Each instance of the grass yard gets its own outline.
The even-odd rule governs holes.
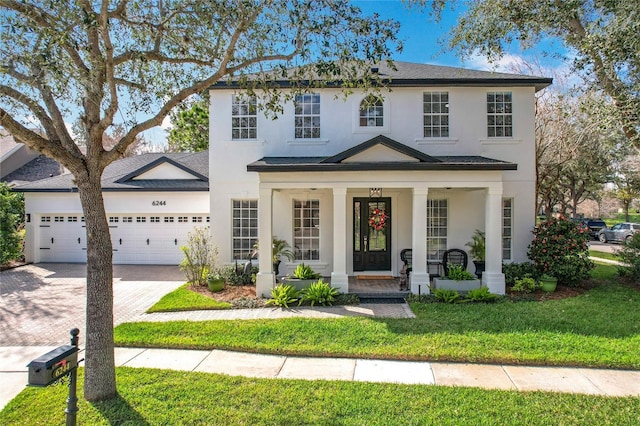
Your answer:
[[[189,284],[184,285],[162,297],[157,303],[147,310],[148,313],[159,312],[168,312],[194,310],[221,309],[230,309],[232,305],[227,302],[221,302],[192,291],[187,288]]]
[[[590,249],[592,250],[589,250],[589,256],[591,257],[609,260],[618,261],[620,260],[618,256],[616,254],[594,250]]]
[[[124,323],[115,328],[115,342],[119,346],[211,349],[216,348],[252,352],[301,355],[496,363],[542,365],[556,365],[640,369],[640,292],[637,288],[615,282],[615,266],[598,265],[592,276],[601,284],[577,297],[541,302],[505,302],[493,304],[411,304],[417,319],[374,319],[358,317],[329,319],[289,318],[291,319],[152,323]]]
[[[430,424],[469,425],[636,425],[640,414],[639,398],[620,398],[540,392],[520,392],[451,387],[328,381],[311,381],[260,379],[149,369],[117,368],[119,396],[106,402],[92,403],[85,402],[79,385],[79,411],[77,417],[78,425],[156,425],[160,424],[181,425],[205,424],[210,425],[296,425],[303,424],[326,425],[426,425]],[[0,413],[0,425],[64,424],[67,386],[51,386],[47,388],[27,388]]]

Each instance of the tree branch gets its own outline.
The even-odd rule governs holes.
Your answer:
[[[27,128],[17,121],[13,119],[9,113],[0,107],[0,125],[10,132],[14,138],[31,148],[57,160],[75,174],[84,167],[84,159],[81,153],[77,151],[78,155],[75,155],[65,149],[60,140],[55,139],[53,140],[48,139],[36,132]]]

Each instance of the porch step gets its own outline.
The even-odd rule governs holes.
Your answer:
[[[380,304],[396,304],[405,303],[405,298],[408,296],[409,292],[399,292],[359,293],[355,293],[358,295],[361,304],[371,304],[375,303]]]

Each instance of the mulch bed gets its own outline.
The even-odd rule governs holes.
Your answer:
[[[225,285],[222,291],[213,293],[205,286],[194,286],[190,285],[188,289],[221,302],[229,302],[242,298],[256,298],[256,290],[254,286],[235,286]]]

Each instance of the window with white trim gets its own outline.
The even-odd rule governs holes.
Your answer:
[[[111,223],[118,223],[119,221],[119,217],[115,216],[111,216],[108,218],[108,222]]]
[[[427,199],[427,260],[441,260],[444,253],[447,249],[448,219],[448,199]]]
[[[187,223],[188,221],[188,217],[186,216],[178,216],[178,223]]]
[[[487,92],[487,137],[513,137],[512,120],[512,92]]]
[[[150,218],[150,222],[155,223],[160,223],[160,217],[156,217],[152,216]]]
[[[320,211],[319,200],[293,200],[293,244],[295,260],[320,260],[320,252],[319,254],[320,242],[320,224],[319,219]]]
[[[54,222],[64,222],[64,217],[62,216],[54,216]]]
[[[51,221],[51,217],[49,216],[42,216],[41,218],[41,222],[44,223],[52,222]]]
[[[76,222],[78,221],[78,217],[76,216],[70,216],[68,217],[67,218],[67,222]]]
[[[238,140],[257,139],[257,102],[255,96],[249,96],[233,95],[232,104],[232,140]]]
[[[423,92],[423,136],[426,138],[449,138],[449,96],[448,92]]]
[[[232,258],[245,260],[249,258],[253,250],[253,246],[258,238],[258,200],[232,200]]]
[[[309,139],[320,138],[320,95],[313,93],[297,95],[296,94],[294,103],[295,107],[295,139]]]
[[[122,220],[123,223],[132,223],[133,221],[133,217],[123,217]]]
[[[370,95],[361,101],[359,112],[359,125],[362,127],[384,127],[384,106],[381,97]]]
[[[192,218],[192,222],[195,223],[201,223],[203,220],[204,219],[200,216],[193,216]]]
[[[146,217],[142,216],[143,217],[136,217],[136,222],[139,223],[145,223],[146,221]]]
[[[510,260],[512,259],[513,215],[513,198],[504,198],[502,201],[503,206],[502,211],[502,260]]]
[[[174,221],[174,217],[172,216],[166,216],[168,217],[164,217],[164,222],[167,223],[173,223]]]

